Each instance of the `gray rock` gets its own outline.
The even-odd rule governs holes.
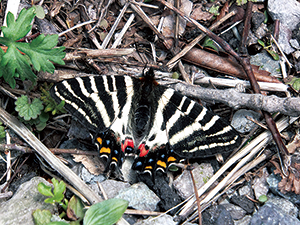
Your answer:
[[[221,205],[216,205],[218,206],[213,206],[205,210],[202,214],[202,224],[205,225],[212,225],[210,224],[219,225],[233,225],[234,223],[232,218],[230,214],[225,208],[225,207]]]
[[[183,172],[173,183],[174,188],[181,197],[185,199],[192,195],[194,192],[193,184],[191,179],[190,172],[186,170],[183,171]],[[203,163],[199,165],[197,163],[193,164],[194,168],[193,170],[192,170],[196,185],[198,189],[206,183],[208,179],[209,179],[213,176],[214,172],[212,167],[211,164],[207,163]]]
[[[161,224],[166,225],[176,225],[177,223],[173,221],[173,217],[169,215],[166,214],[158,217],[151,217],[145,220],[139,221],[133,225],[163,225]]]
[[[291,39],[290,42],[291,46],[296,49],[299,50],[300,48],[300,46],[297,40],[295,39]]]
[[[244,195],[243,196],[239,196],[235,195],[231,197],[230,201],[236,205],[240,206],[243,209],[249,214],[252,214],[254,210],[254,202],[252,201]]]
[[[256,120],[259,120],[260,114],[254,111],[250,110],[241,109],[241,110],[236,111],[234,115],[233,116],[231,124],[238,132],[244,133],[248,132],[252,129],[253,129],[256,124],[254,123],[250,120],[245,117],[248,116]]]
[[[241,219],[246,215],[246,211],[240,207],[232,204],[223,204],[221,205],[225,207],[225,208],[230,214],[232,218],[232,219],[236,220],[240,220]]]
[[[257,177],[254,179],[252,187],[254,191],[256,199],[258,200],[261,195],[267,195],[267,194],[269,190],[269,186],[266,180],[269,175],[266,168],[264,168],[263,171],[263,175],[261,177]]]
[[[52,213],[57,212],[57,207],[50,204],[44,203],[46,197],[39,193],[37,189],[38,183],[42,182],[49,186],[49,183],[44,179],[40,177],[34,177],[29,181],[22,184],[12,198],[7,201],[0,204],[0,224],[3,225],[32,225],[34,224],[32,215],[33,211],[37,209],[46,210],[50,210]]]
[[[130,183],[134,183],[138,182],[137,179],[137,173],[136,171],[131,169],[132,165],[134,161],[134,157],[130,156],[126,156],[125,159],[121,169],[123,176],[124,180]]]
[[[271,73],[271,75],[277,75],[280,68],[280,64],[279,61],[274,60],[270,55],[270,54],[265,51],[262,51],[262,52],[255,55],[251,56],[250,62],[251,64],[259,66],[261,70],[262,69],[265,70]]]
[[[300,221],[295,217],[289,215],[285,213],[282,209],[270,202],[268,202],[260,208],[259,209],[252,217],[250,224],[253,225],[261,224],[268,225],[273,225],[282,224],[289,225],[291,224],[296,225],[300,225]]]
[[[250,185],[251,184],[247,184],[242,187],[238,189],[238,192],[240,196],[245,195],[249,195],[247,196],[253,197],[253,191]]]
[[[95,183],[104,181],[106,179],[104,175],[102,174],[98,175],[94,175],[89,172],[85,167],[82,167],[81,173],[80,174],[80,178],[86,183],[92,184]]]
[[[268,195],[268,199],[269,198],[267,202],[270,203],[272,203],[277,206],[281,209],[287,214],[291,216],[296,217],[298,216],[298,209],[294,204],[287,200],[283,198],[276,197],[272,195]]]
[[[273,20],[277,20],[276,19],[280,20],[280,30],[279,37],[278,41],[283,50],[286,54],[289,54],[295,50],[290,46],[289,41],[292,35],[291,34],[292,30],[296,29],[296,25],[300,22],[300,4],[298,1],[294,0],[269,0],[268,3],[268,10],[270,15]]]
[[[103,181],[101,184],[107,195],[108,199],[113,198],[121,192],[119,191],[125,190],[125,189],[130,187],[130,184],[126,182],[111,180],[110,179]]]
[[[131,207],[135,209],[142,210],[154,211],[157,205],[160,200],[155,194],[155,193],[148,188],[144,183],[140,182],[135,184],[134,184],[130,187],[119,192],[119,194],[114,198],[120,198],[129,201],[129,207]]]
[[[252,217],[250,215],[246,215],[245,217],[239,220],[234,220],[234,225],[249,225]]]

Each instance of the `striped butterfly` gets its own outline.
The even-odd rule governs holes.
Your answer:
[[[100,152],[100,157],[106,161],[106,171],[117,170],[121,168],[125,155],[130,154],[136,155],[132,168],[139,171],[152,173],[158,170],[166,171],[171,165],[187,158],[201,158],[210,157],[217,153],[227,152],[232,150],[240,144],[241,139],[238,133],[225,121],[202,106],[172,89],[161,86],[154,80],[154,74],[151,70],[139,79],[128,76],[92,76],[69,79],[55,84],[50,91],[52,97],[58,102],[65,101],[65,108],[85,126],[89,129]]]

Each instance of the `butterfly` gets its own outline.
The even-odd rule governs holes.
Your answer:
[[[106,171],[117,170],[121,168],[125,155],[135,155],[135,159],[131,169],[152,173],[159,170],[165,172],[173,164],[189,158],[203,158],[210,157],[216,154],[231,151],[239,145],[241,141],[239,134],[224,120],[196,102],[174,90],[160,85],[154,80],[154,74],[151,70],[140,78],[114,75],[108,76],[91,76],[69,79],[55,84],[50,91],[51,96],[58,102],[64,101],[66,110],[80,121],[91,133],[98,148],[101,158],[106,161]]]

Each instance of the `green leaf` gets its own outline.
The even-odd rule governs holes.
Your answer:
[[[36,98],[31,102],[33,103],[29,103],[28,97],[23,95],[24,96],[19,97],[15,103],[16,106],[15,109],[18,113],[19,111],[19,116],[23,118],[28,121],[32,119],[36,119],[43,109],[44,108],[43,105],[42,101],[40,99]]]
[[[64,61],[62,60],[65,56],[65,52],[63,52],[65,48],[66,47],[53,48],[56,46],[58,39],[58,35],[49,35],[45,36],[44,34],[41,34],[29,44],[27,43],[16,43],[17,48],[29,56],[34,67],[37,71],[41,71],[39,70],[46,71],[52,73],[53,73],[55,68],[52,62],[59,64],[64,65]]]
[[[49,210],[42,210],[38,209],[34,211],[32,215],[33,215],[33,217],[35,225],[44,225],[50,223],[51,221],[52,214],[51,213]]]
[[[268,199],[269,198],[265,195],[260,195],[258,200],[260,201],[258,202],[265,203]]]
[[[109,199],[93,205],[87,210],[83,222],[84,225],[111,225],[117,222],[121,217],[127,208],[128,204],[128,201],[121,199]]]
[[[272,56],[274,60],[278,61],[280,59],[279,56],[275,51],[266,49],[268,53]]]
[[[180,169],[178,167],[174,165],[170,165],[168,168],[169,171],[174,172],[178,171]]]
[[[9,39],[11,39],[11,41],[16,41],[23,37],[30,31],[32,27],[31,23],[33,19],[35,16],[35,10],[33,7],[26,10],[24,7],[21,11],[16,21],[15,20],[14,16],[10,11],[7,15],[7,27],[1,27],[3,34],[3,36]]]
[[[2,27],[3,37],[0,37],[0,44],[6,45],[8,48],[6,54],[0,49],[0,77],[4,77],[5,81],[14,89],[16,84],[15,78],[19,78],[23,80],[27,79],[36,82],[36,75],[32,72],[31,64],[38,71],[42,70],[52,73],[54,72],[54,66],[52,63],[64,64],[63,59],[65,55],[63,51],[65,47],[54,48],[57,45],[58,35],[47,35],[49,36],[40,35],[30,43],[15,42],[22,38],[30,31],[32,27],[31,23],[35,15],[36,10],[42,10],[37,5],[37,8],[33,7],[27,10],[23,8],[16,21],[12,13],[9,12],[7,16],[7,27]],[[21,55],[20,51],[25,54],[26,55]]]
[[[2,139],[6,137],[5,127],[1,125],[3,124],[0,122],[0,139]]]
[[[218,51],[218,49],[216,45],[213,40],[209,39],[211,38],[206,38],[203,44],[203,47],[207,47],[211,48],[216,51]]]
[[[258,39],[257,41],[262,47],[266,47],[265,46],[264,42]]]
[[[73,220],[83,219],[84,213],[84,206],[79,198],[72,196],[69,202],[67,210],[67,214],[68,218],[72,219]]]
[[[47,196],[54,196],[52,192],[52,187],[50,186],[48,186],[42,182],[41,181],[38,185],[38,190],[42,195]]]
[[[296,78],[295,80],[294,78],[294,81],[292,85],[293,88],[297,91],[299,91],[300,89],[300,78]]]
[[[219,7],[221,6],[212,6],[209,10],[209,12],[215,15],[216,16],[220,14],[219,11]]]
[[[60,202],[62,201],[64,197],[64,193],[66,189],[66,185],[62,180],[59,182],[54,178],[51,179],[51,180],[54,186],[54,188],[53,192],[56,202]]]
[[[45,225],[68,225],[70,224],[62,221],[54,221],[56,222],[51,222]]]
[[[15,88],[15,77],[19,77],[23,80],[28,79],[34,82],[35,82],[36,76],[32,71],[29,63],[25,56],[21,55],[21,53],[12,45],[10,46],[9,46],[6,53],[2,58],[0,65],[1,68],[0,73],[0,77],[3,76],[6,82],[9,83],[12,88]]]
[[[40,19],[44,19],[45,15],[45,13],[43,7],[39,5],[33,5],[33,8],[35,8],[36,16],[36,17]]]

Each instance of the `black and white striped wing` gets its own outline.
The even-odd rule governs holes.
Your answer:
[[[91,130],[101,132],[111,127],[118,117],[127,116],[131,106],[132,97],[134,93],[133,86],[133,81],[131,77],[125,76],[90,76],[84,77],[66,80],[56,84],[50,91],[51,96],[58,102],[65,101],[65,108],[84,125]],[[125,124],[127,121],[127,117],[126,119]]]
[[[197,157],[201,158],[213,156],[214,154],[229,151],[231,151],[240,144],[240,136],[228,123],[218,116],[209,111],[204,107],[192,100],[171,89],[166,89],[160,86],[161,97],[159,101],[158,107],[155,118],[154,124],[156,124],[156,128],[152,128],[149,137],[153,136],[157,137],[153,142],[159,145],[167,141],[176,154],[183,158]]]

